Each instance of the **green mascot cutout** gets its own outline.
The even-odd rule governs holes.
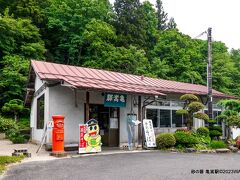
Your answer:
[[[84,136],[84,140],[85,140],[87,144],[86,148],[86,152],[100,152],[101,150],[101,136],[99,134],[99,128],[98,121],[94,119],[89,119],[91,120],[87,121],[86,126],[87,124],[87,131],[85,135]]]

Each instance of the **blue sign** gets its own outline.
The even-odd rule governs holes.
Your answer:
[[[126,94],[110,93],[105,93],[105,97],[104,104],[105,107],[126,107],[127,96]]]

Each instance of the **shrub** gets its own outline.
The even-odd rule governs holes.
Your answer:
[[[212,139],[216,137],[218,138],[218,137],[222,135],[222,133],[216,130],[211,130],[210,129],[209,134]]]
[[[178,129],[174,132],[191,132],[187,129]]]
[[[184,146],[190,146],[194,144],[197,144],[198,142],[197,138],[193,136],[190,132],[183,132],[179,131],[181,132],[177,132],[174,134],[176,141],[177,144],[180,144]]]
[[[201,119],[205,121],[208,121],[209,120],[209,116],[207,114],[198,112],[199,113],[195,113],[194,116],[196,118]]]
[[[25,121],[21,121],[18,123],[15,121],[11,119],[5,118],[0,116],[0,132],[5,132],[7,137],[10,140],[15,144],[16,143],[24,143],[30,138],[28,137],[27,137],[29,133],[24,135],[21,133],[20,128],[20,127],[23,128],[22,132],[24,130],[28,131],[30,130],[26,128],[29,126],[29,122]],[[19,125],[20,122],[20,126]]]
[[[217,141],[213,140],[212,142],[211,140],[210,146],[212,149],[225,148],[228,146],[222,141]]]
[[[5,133],[6,133],[11,129],[16,129],[18,128],[17,124],[14,120],[6,118],[0,116],[0,132]]]
[[[198,143],[203,145],[206,144],[204,145],[209,145],[211,141],[211,138],[208,136],[196,136]]]
[[[192,101],[197,101],[200,99],[198,97],[192,94],[185,94],[181,96],[180,99],[180,100],[187,101],[185,100]]]
[[[209,136],[209,129],[205,127],[201,127],[197,129],[197,134],[202,135],[200,136],[205,136],[205,137]]]
[[[25,143],[26,141],[24,137],[20,132],[19,129],[11,129],[9,130],[7,135],[10,140],[15,144],[20,143]]]
[[[164,134],[159,134],[156,139],[158,148],[162,149],[163,148],[173,147],[176,143],[176,140],[173,134],[169,133],[162,133]]]
[[[25,119],[25,117],[23,120],[23,118],[19,120],[17,124],[18,124],[19,128],[19,129],[24,130],[30,130],[30,120],[29,119]]]
[[[11,140],[13,144],[21,144],[26,142],[26,140],[23,135],[16,135],[18,136],[11,137],[10,140]]]
[[[207,150],[209,148],[204,144],[195,144],[194,147],[194,149],[199,150]]]
[[[220,126],[211,126],[210,125],[209,130],[216,130],[220,132],[221,134],[222,132],[222,127]]]

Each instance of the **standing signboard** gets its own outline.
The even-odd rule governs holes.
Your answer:
[[[87,125],[85,124],[79,124],[79,136],[80,134],[79,139],[79,153],[85,153],[86,145],[86,141],[84,140],[84,136],[86,133]]]
[[[99,130],[98,121],[94,119],[90,119],[86,124],[80,124],[79,127],[79,153],[86,153],[97,152],[101,152],[101,137],[99,134]]]
[[[156,140],[154,131],[153,124],[151,119],[145,119],[143,120],[143,124],[145,135],[146,143],[147,147],[152,148],[152,147],[156,147]]]

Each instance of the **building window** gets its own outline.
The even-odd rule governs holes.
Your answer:
[[[176,114],[176,110],[164,109],[147,109],[146,111],[146,115],[147,119],[151,119],[153,122],[153,126],[156,127],[163,127],[161,128],[168,127],[174,127],[172,128],[179,127],[186,127],[186,119],[184,116],[178,115]]]
[[[161,109],[160,112],[160,127],[171,127],[171,113],[170,115],[171,111],[169,110],[165,110]]]
[[[43,95],[37,99],[37,129],[43,129],[44,127],[44,95]]]
[[[217,121],[216,124],[221,125],[222,125],[222,121],[218,120],[217,118],[221,113],[221,111],[213,111],[213,116],[216,121]]]
[[[156,109],[147,109],[146,113],[147,119],[151,119],[153,123],[153,127],[158,127],[158,110]]]
[[[176,110],[172,110],[172,127],[184,127],[185,125],[184,119],[183,115],[178,115],[176,114]]]

